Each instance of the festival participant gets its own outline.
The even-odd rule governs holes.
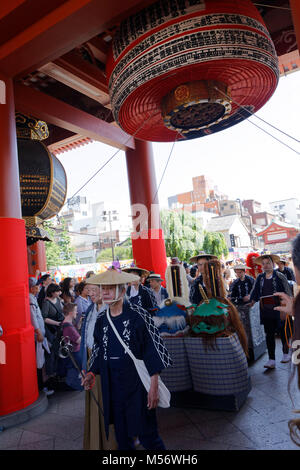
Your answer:
[[[44,300],[46,296],[46,292],[47,288],[52,282],[51,275],[49,274],[43,274],[45,275],[41,276],[37,283],[41,285],[41,286],[37,299],[40,309],[42,309],[43,300]]]
[[[78,284],[77,289],[79,295],[77,296],[75,300],[75,304],[77,305],[77,316],[75,320],[75,325],[80,331],[81,327],[82,319],[91,303],[91,300],[89,294],[89,285],[85,282],[83,281]]]
[[[259,254],[254,252],[252,252],[248,254],[246,260],[247,270],[246,274],[251,276],[255,279],[256,279],[258,275],[262,273],[262,269],[260,265],[256,263],[256,260],[259,256]]]
[[[154,315],[158,308],[156,298],[151,289],[141,284],[142,280],[145,276],[149,276],[149,271],[135,266],[130,266],[130,267],[122,269],[123,272],[132,274],[138,277],[138,278],[135,282],[131,282],[127,288],[126,295],[128,299],[131,304],[140,306],[147,311],[150,315]]]
[[[42,307],[42,315],[44,319],[46,332],[46,336],[48,340],[50,347],[50,354],[46,353],[45,357],[45,361],[46,373],[50,378],[48,382],[51,388],[55,386],[53,378],[56,374],[57,362],[57,356],[52,346],[54,343],[59,330],[58,330],[61,323],[64,319],[62,308],[62,304],[60,298],[59,298],[61,291],[59,286],[53,283],[47,287],[46,296],[43,302]]]
[[[47,341],[45,337],[45,327],[44,320],[39,307],[37,300],[37,295],[40,289],[40,286],[37,281],[35,277],[29,277],[29,295],[30,305],[31,323],[34,328],[36,349],[37,351],[37,374],[39,390],[42,390],[48,397],[54,393],[54,390],[50,390],[46,387],[45,380],[45,370],[44,365],[45,361],[44,352],[42,345]]]
[[[218,259],[217,256],[201,252],[195,256],[190,259],[190,263],[196,263],[198,268],[199,275],[194,281],[190,289],[190,300],[192,304],[197,305],[204,299],[200,291],[199,285],[203,286],[205,293],[206,291],[203,281],[203,277],[204,269],[206,262],[212,259]]]
[[[296,281],[294,273],[292,269],[288,267],[287,266],[287,261],[285,258],[281,257],[278,263],[278,268],[277,270],[282,273],[286,277],[288,281]]]
[[[114,431],[114,426],[110,424],[109,431],[109,439],[106,438],[104,416],[89,392],[87,390],[85,398],[85,414],[84,437],[83,446],[84,450],[116,450],[117,448]],[[82,339],[80,349],[80,354],[82,362],[82,368],[85,372],[88,368],[94,342],[94,331],[97,318],[106,308],[103,303],[98,282],[95,275],[89,277],[86,281],[89,288],[91,303],[87,310],[82,323],[81,334]],[[100,376],[97,374],[93,392],[101,408],[103,408],[102,390]]]
[[[103,301],[108,307],[107,311],[100,314],[95,325],[93,354],[90,363],[90,372],[83,381],[84,388],[91,388],[93,381],[93,374],[101,374],[101,379],[106,433],[108,438],[108,425],[113,420],[119,450],[125,450],[134,449],[133,437],[138,436],[142,446],[146,449],[161,450],[165,449],[164,445],[158,434],[155,410],[159,402],[158,387],[158,376],[163,369],[171,364],[171,360],[150,315],[139,306],[124,300],[126,289],[124,284],[138,282],[140,278],[131,274],[114,270],[109,270],[93,278],[93,282],[100,282]],[[112,322],[122,339],[136,357],[144,362],[151,379],[150,389],[147,393],[131,358],[124,350],[112,327],[110,322]]]
[[[90,270],[91,271],[87,271],[85,278],[85,281],[91,277],[95,275],[94,271]]]
[[[282,314],[292,316],[294,316],[294,330],[292,339],[293,355],[293,359],[292,374],[289,381],[289,391],[291,396],[292,383],[295,373],[297,373],[297,387],[300,391],[300,363],[299,359],[300,323],[300,293],[299,291],[295,299],[293,299],[284,293],[278,292],[274,294],[279,297],[281,301],[281,306],[274,308]],[[293,241],[292,259],[294,268],[296,281],[299,286],[300,284],[300,235],[299,233]],[[300,447],[300,439],[299,435],[300,427],[300,419],[289,420],[289,427],[292,440]],[[296,413],[300,413],[297,409]]]
[[[80,345],[81,341],[81,337],[77,330],[73,324],[75,320],[77,313],[77,308],[76,304],[72,303],[66,303],[63,308],[64,320],[62,323],[62,338],[63,336],[67,342],[68,340],[72,348],[71,352],[74,360],[77,364],[79,368],[81,368]],[[70,357],[66,356],[65,358],[60,357],[58,363],[58,368],[57,372],[60,377],[65,377],[65,382],[68,387],[73,390],[82,390],[81,381],[79,375],[78,369],[74,365]]]
[[[192,314],[190,318],[191,324],[191,334],[202,337],[213,346],[215,339],[221,335],[227,336],[231,333],[236,333],[239,339],[241,345],[246,355],[248,354],[247,339],[245,331],[236,308],[228,298],[227,298],[222,276],[221,261],[212,259],[205,263],[203,271],[203,276],[206,288],[202,290],[203,299]]]
[[[75,294],[74,289],[75,285],[75,281],[74,279],[70,277],[66,277],[60,284],[60,285],[62,293],[61,295],[63,299],[65,295],[65,301],[66,301],[70,298],[71,298],[71,302],[74,302],[75,298]]]
[[[169,296],[167,290],[160,284],[164,281],[163,280],[159,274],[153,273],[149,275],[147,279],[148,279],[150,284],[150,288],[154,295],[156,299],[156,303],[160,306],[163,300],[167,299]]]
[[[237,264],[233,268],[237,277],[233,282],[231,286],[230,291],[229,298],[237,305],[244,305],[250,302],[250,294],[253,287],[255,281],[254,281],[253,277],[246,275],[247,266],[242,264]]]
[[[274,268],[274,264],[279,262],[279,256],[271,254],[256,257],[255,262],[262,266],[263,272],[257,276],[253,289],[250,295],[250,300],[253,305],[263,297],[269,296],[273,296],[275,292],[284,292],[290,296],[292,295],[290,287],[285,276]],[[290,361],[290,357],[288,353],[289,349],[286,339],[284,328],[284,322],[280,320],[280,313],[274,310],[275,304],[263,304],[260,300],[260,318],[265,330],[267,347],[269,356],[269,360],[264,366],[265,368],[272,369],[276,368],[275,355],[275,334],[277,330],[279,330],[282,343],[283,356],[281,362],[285,363]]]

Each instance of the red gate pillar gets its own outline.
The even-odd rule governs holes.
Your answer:
[[[20,191],[15,120],[15,113],[12,80],[0,74],[0,127],[1,131],[0,152],[0,243],[1,249],[0,260],[0,324],[3,330],[3,334],[0,338],[0,416],[6,415],[24,408],[36,401],[38,396],[34,339],[33,328],[30,321],[27,252],[25,228],[25,224],[21,217]]]
[[[137,266],[159,274],[164,278],[167,265],[165,244],[163,232],[161,228],[155,171],[152,150],[152,144],[148,142],[142,141],[135,139],[135,150],[130,149],[126,151],[126,157],[128,178],[130,195],[134,229],[132,235],[133,257]]]
[[[36,270],[38,270],[42,273],[46,271],[47,271],[46,253],[45,246],[45,242],[41,240],[40,240],[35,243],[34,244],[29,246],[30,253],[28,257],[28,263],[29,275],[31,276],[35,276],[36,272]]]
[[[299,0],[290,0],[290,4],[293,22],[295,32],[297,41],[298,49],[300,53],[300,4]]]

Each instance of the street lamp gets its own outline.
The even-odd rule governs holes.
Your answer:
[[[107,211],[103,211],[102,214],[102,220],[105,221],[108,219],[109,224],[110,240],[111,244],[112,254],[113,261],[115,261],[114,244],[112,234],[112,221],[118,221],[118,214],[116,210],[112,210]]]

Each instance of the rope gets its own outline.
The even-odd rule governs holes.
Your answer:
[[[70,199],[74,198],[92,179],[94,179],[97,174],[117,155],[120,151],[122,149],[118,149],[99,169],[76,191]],[[154,115],[156,113],[153,113],[153,114],[149,116],[135,132],[133,135],[130,135],[124,144],[126,146],[127,144],[140,130]],[[61,209],[68,203],[68,200],[67,200]]]
[[[286,343],[289,349],[290,348],[293,346],[289,345],[289,339],[287,333],[287,323],[289,326],[290,334],[290,338],[292,338],[293,334],[293,330],[291,324],[290,317],[291,316],[287,315],[285,321],[285,325],[284,329],[285,333]]]
[[[252,3],[256,6],[271,8],[284,10],[288,10],[291,11],[291,8],[287,7],[283,7],[274,5],[270,5],[258,3],[254,3],[254,2]]]
[[[298,140],[292,136],[281,130],[275,126],[268,122],[262,118],[261,118],[251,111],[244,106],[234,100],[224,92],[220,90],[216,87],[214,87],[214,88],[229,99],[233,102],[238,106],[244,110],[250,115],[263,122],[276,130],[281,133],[290,138],[294,140],[298,143],[300,143],[300,140]]]

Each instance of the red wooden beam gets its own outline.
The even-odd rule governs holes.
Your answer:
[[[99,141],[123,150],[135,148],[134,139],[123,131],[118,127],[101,120],[89,114],[41,92],[27,86],[15,84],[15,106],[18,111],[37,117],[42,120],[85,137],[89,137],[93,140]]]
[[[26,0],[12,0],[8,1],[4,1],[0,3],[0,19],[6,16],[14,10],[19,6],[24,3],[25,3]]]
[[[23,29],[19,17],[16,26],[16,33],[11,39],[0,45],[0,70],[10,77],[23,76],[56,59],[117,23],[134,11],[142,8],[147,4],[152,3],[154,0],[107,0],[103,1],[95,0],[66,0],[63,4],[53,10],[30,26]],[[40,0],[33,0],[36,4],[36,9],[39,8]]]

